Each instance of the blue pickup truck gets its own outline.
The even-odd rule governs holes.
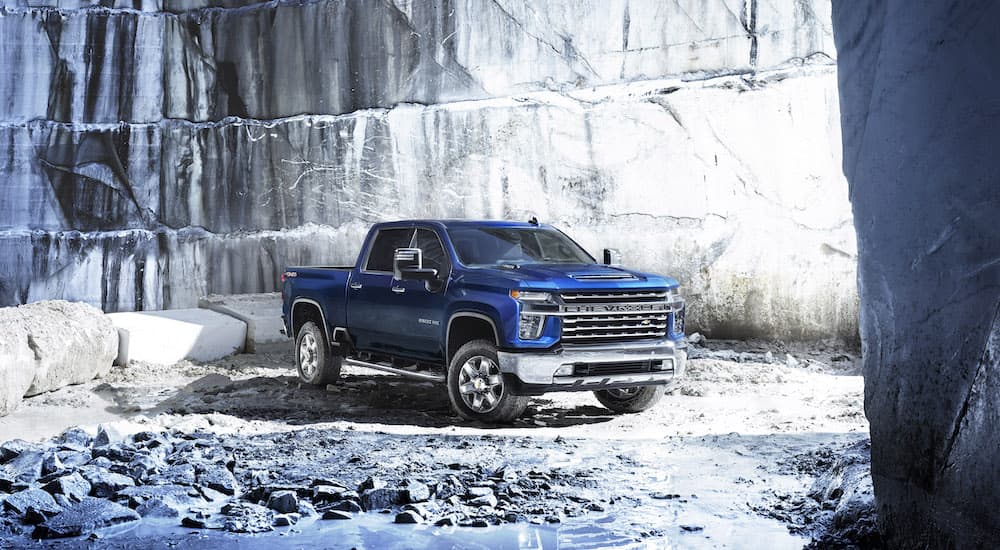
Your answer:
[[[283,319],[286,334],[295,339],[295,359],[300,379],[316,386],[336,382],[344,363],[446,384],[453,410],[466,419],[495,423],[511,422],[525,411],[530,396],[555,391],[593,391],[602,404],[616,413],[640,412],[656,404],[673,378],[683,374],[687,354],[683,331],[685,307],[674,279],[620,268],[616,251],[607,249],[601,264],[561,231],[533,220],[529,222],[412,220],[376,224],[371,228],[354,267],[288,267],[282,277]]]

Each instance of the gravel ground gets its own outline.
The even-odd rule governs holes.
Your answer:
[[[211,364],[181,363],[168,367],[139,364],[114,369],[102,379],[25,400],[18,412],[0,419],[0,440],[20,438],[30,443],[7,443],[0,474],[2,546],[36,545],[29,537],[81,536],[37,543],[61,547],[88,546],[92,535],[104,546],[203,546],[254,548],[282,544],[328,547],[523,547],[528,539],[537,547],[727,547],[792,548],[878,542],[873,537],[862,384],[857,353],[838,345],[787,346],[773,343],[709,341],[694,348],[686,377],[655,408],[638,415],[614,416],[589,393],[550,394],[533,400],[526,417],[504,429],[464,422],[450,412],[443,388],[432,383],[414,382],[362,369],[345,368],[342,383],[322,389],[298,383],[290,353],[234,356]],[[15,494],[36,489],[55,495],[55,508],[23,510],[18,503],[38,493]],[[72,492],[78,474],[91,487]],[[80,526],[79,517],[110,519]]]

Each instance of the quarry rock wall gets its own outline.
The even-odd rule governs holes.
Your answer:
[[[835,66],[829,3],[818,0],[781,5],[725,0],[708,2],[640,0],[528,3],[514,0],[225,2],[77,2],[23,0],[0,7],[0,186],[0,292],[0,306],[58,297],[85,301],[109,311],[193,307],[203,295],[275,291],[284,264],[351,263],[366,229],[373,222],[408,217],[524,218],[532,214],[567,231],[596,255],[605,245],[622,248],[630,265],[677,276],[689,298],[691,327],[719,337],[852,338],[857,333],[853,229],[841,165]]]

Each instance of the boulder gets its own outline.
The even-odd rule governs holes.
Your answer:
[[[429,487],[425,484],[415,479],[406,479],[402,485],[406,502],[413,503],[423,502],[430,499],[431,493]]]
[[[98,529],[139,520],[139,514],[130,509],[110,501],[102,499],[87,497],[81,502],[57,514],[37,527],[33,534],[33,538],[52,538],[73,537],[86,534]]]
[[[0,309],[0,416],[7,415],[16,409],[31,386],[35,376],[35,355],[30,346],[28,328],[21,323],[13,316],[8,313],[9,308]]]
[[[271,509],[255,504],[242,502],[225,505],[222,510],[226,517],[223,523],[225,530],[236,533],[259,533],[273,530],[275,514]]]
[[[286,490],[272,492],[267,501],[267,507],[281,514],[293,513],[297,511],[299,502],[295,491]]]
[[[53,495],[63,495],[72,501],[80,502],[89,495],[92,487],[90,483],[77,472],[58,478],[50,482],[43,487],[44,490]]]
[[[116,443],[120,443],[125,439],[118,429],[111,425],[105,424],[98,425],[97,433],[92,442],[93,448],[105,447]]]
[[[396,514],[394,522],[398,524],[416,524],[423,523],[423,519],[420,515],[415,512],[411,510],[407,510]]]
[[[0,412],[8,413],[11,398],[23,386],[26,375],[24,369],[30,371],[30,383],[22,395],[31,396],[72,384],[83,383],[108,372],[118,353],[118,334],[107,317],[99,309],[86,304],[61,301],[45,301],[17,307],[0,309],[0,386]]]
[[[8,462],[25,451],[30,450],[39,450],[39,445],[25,441],[21,439],[15,439],[0,443],[0,464]]]
[[[134,509],[142,518],[177,518],[181,516],[182,511],[173,506],[169,505],[162,497],[155,497],[144,502]]]
[[[186,463],[180,463],[168,466],[156,474],[150,476],[147,482],[151,484],[171,484],[194,485],[196,482],[196,471],[193,465]]]
[[[349,520],[353,518],[353,516],[351,513],[338,510],[326,510],[321,517],[321,519],[326,520]]]
[[[290,513],[288,514],[282,514],[275,516],[274,523],[274,527],[282,527],[294,525],[297,523],[301,516],[297,513]]]
[[[63,450],[56,453],[61,463],[68,469],[75,469],[86,464],[92,460],[93,456],[88,450],[82,450],[78,451],[74,450]]]
[[[78,450],[88,448],[92,445],[93,439],[87,431],[79,427],[71,427],[66,430],[56,438],[55,443],[61,446],[65,449]]]
[[[497,498],[494,494],[490,493],[485,495],[473,498],[467,501],[468,506],[483,507],[489,507],[491,508],[496,506],[498,502]]]
[[[128,506],[134,508],[142,517],[179,517],[190,509],[205,505],[205,500],[194,488],[178,485],[144,485],[124,488],[117,493],[116,497],[123,502],[127,502]]]
[[[355,501],[351,500],[345,500],[336,502],[328,507],[327,509],[347,512],[358,513],[363,511],[362,506]]]
[[[95,497],[102,497],[106,498],[114,496],[120,491],[124,489],[135,485],[135,481],[130,477],[98,468],[90,466],[80,469],[83,478],[90,483],[92,488],[91,495]]]
[[[262,294],[210,295],[199,300],[199,307],[224,314],[242,321],[246,324],[246,339],[244,348],[247,353],[257,353],[285,348],[289,346],[289,339],[281,332],[284,328],[282,318],[282,303],[280,293],[264,293]]]
[[[197,476],[197,483],[201,485],[224,494],[232,496],[238,493],[240,489],[237,481],[230,470],[224,466],[216,464],[201,464],[196,466]]]
[[[368,489],[361,494],[361,505],[367,511],[376,511],[389,508],[395,505],[404,503],[405,497],[403,490],[390,488],[381,488],[377,489]]]
[[[182,309],[176,310],[115,313],[107,315],[117,328],[121,341],[118,357],[119,364],[126,365],[131,361],[142,361],[155,364],[168,365],[186,359],[205,361],[215,360],[241,351],[245,344],[247,329],[246,323],[224,314],[204,309]]]
[[[50,451],[45,456],[42,463],[42,475],[46,476],[63,472],[66,468],[56,453]]]
[[[3,503],[3,508],[19,516],[23,516],[31,511],[47,515],[53,515],[61,511],[61,509],[50,494],[40,489],[27,489],[7,496]]]
[[[45,460],[46,454],[40,451],[34,450],[25,450],[3,465],[3,471],[15,481],[19,482],[30,483],[35,481],[42,476],[43,464]]]

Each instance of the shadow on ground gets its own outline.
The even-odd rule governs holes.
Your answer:
[[[260,376],[236,381],[222,374],[208,374],[186,386],[144,413],[166,412],[175,414],[220,413],[248,420],[280,421],[293,425],[305,425],[341,421],[432,427],[455,425],[488,428],[486,424],[464,421],[451,411],[445,387],[438,383],[407,380],[392,376],[357,374],[345,374],[337,384],[325,387],[316,387],[301,383],[295,376]],[[524,416],[509,427],[514,428],[561,427],[606,422],[614,418],[609,410],[595,406],[561,407],[548,399],[534,398]],[[128,404],[118,399],[118,408],[129,408]]]

